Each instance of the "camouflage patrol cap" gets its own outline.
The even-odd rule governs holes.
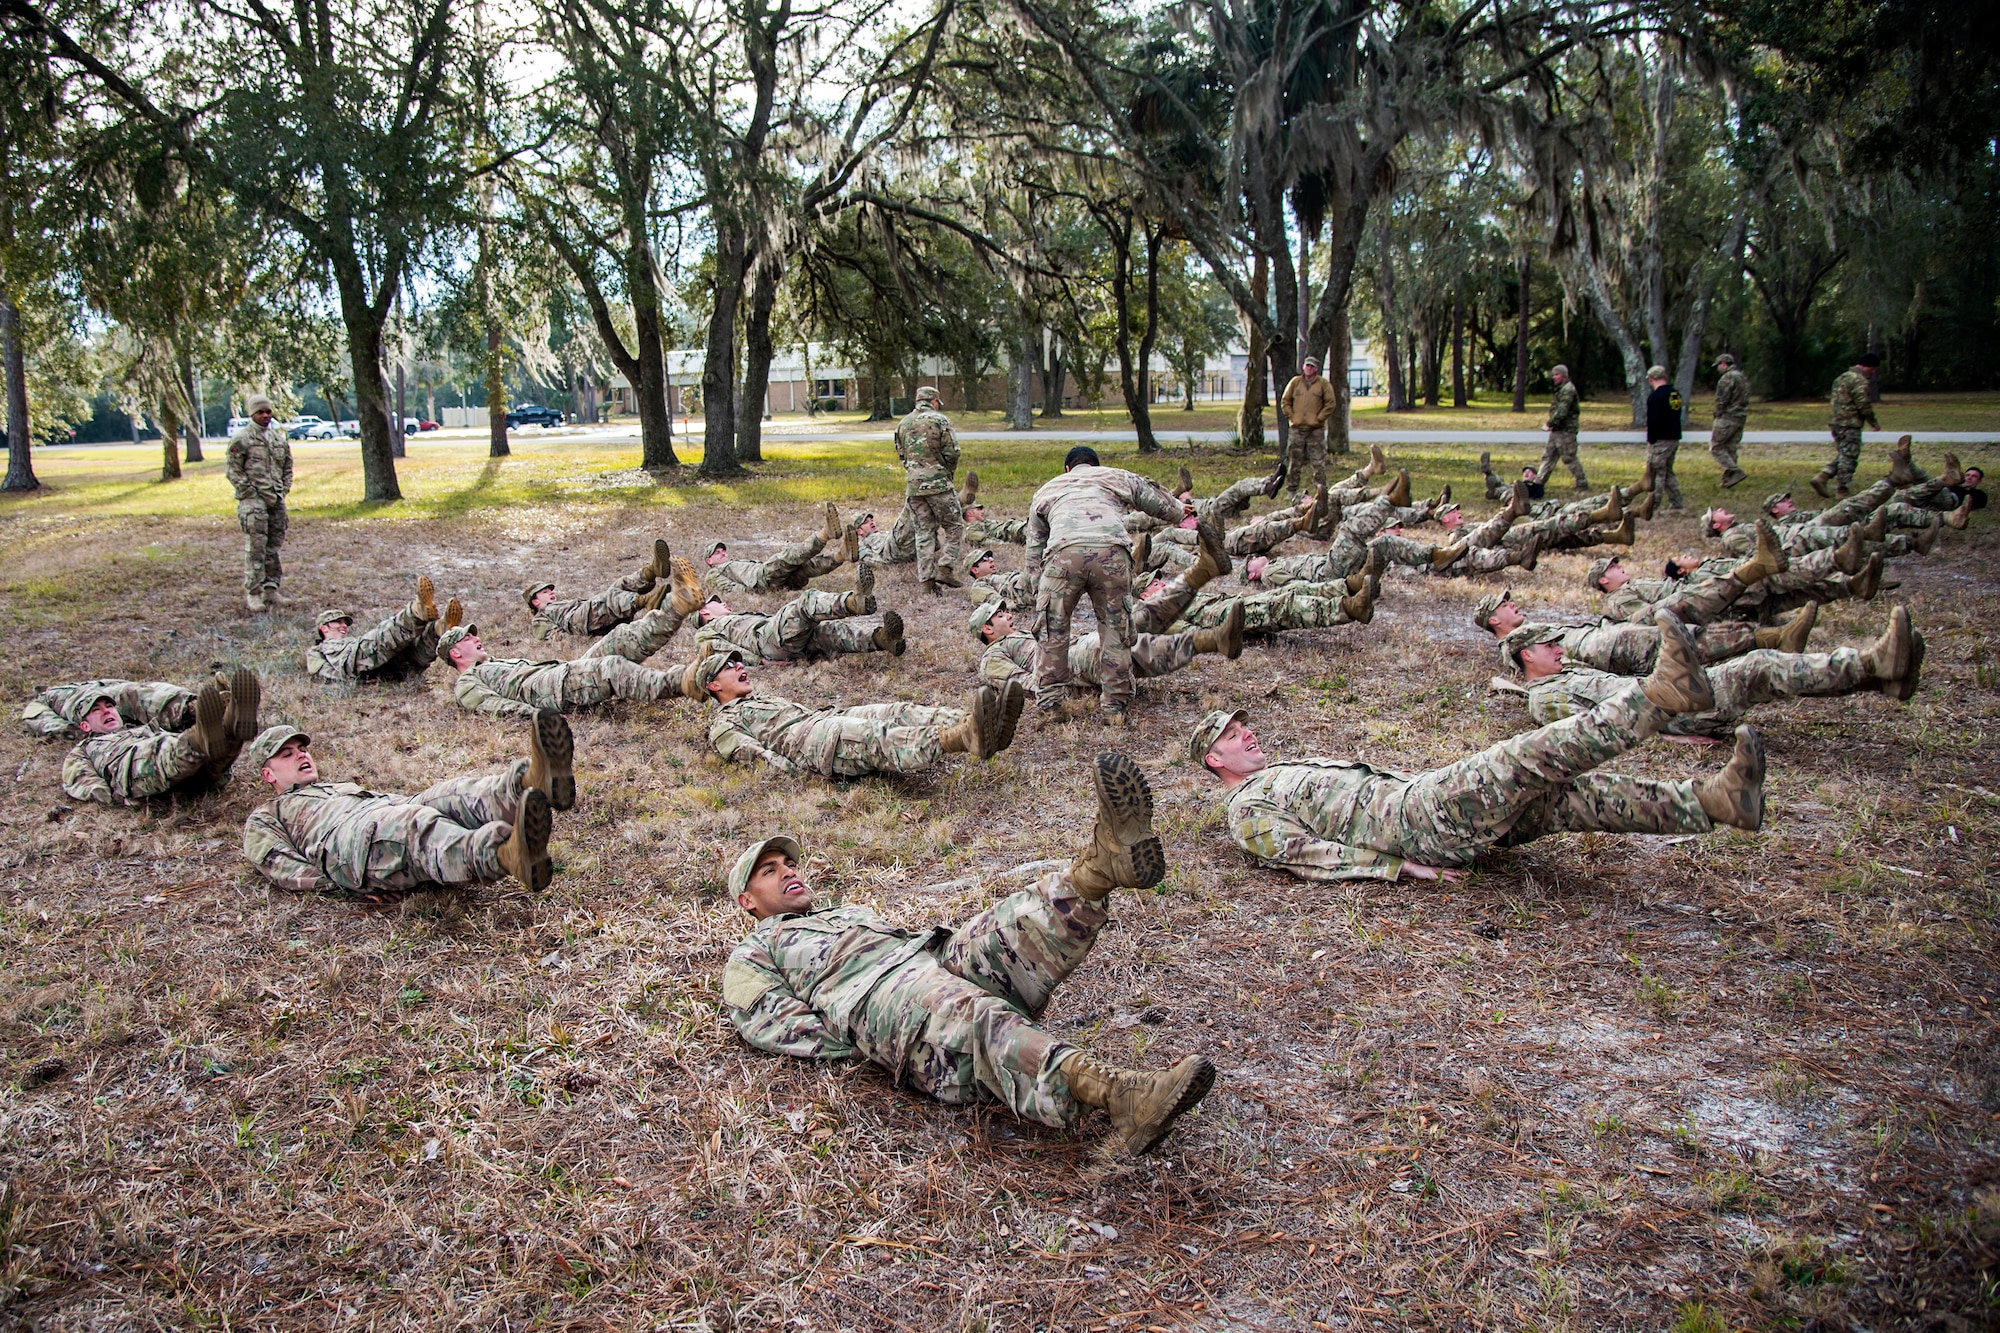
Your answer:
[[[776,835],[755,842],[737,858],[729,873],[727,880],[728,891],[732,898],[746,890],[751,875],[759,860],[767,850],[777,850],[789,856],[796,862],[804,862],[803,847],[790,835]]]
[[[999,596],[983,601],[973,609],[968,620],[968,630],[975,639],[981,639],[983,630],[997,614],[1006,609]]]
[[[1668,378],[1668,374],[1664,366],[1659,365],[1655,365],[1648,368],[1647,375],[1648,379],[1659,379],[1663,380]]]
[[[965,560],[965,567],[968,571],[983,560],[996,559],[995,552],[990,548],[979,548],[968,553]]]
[[[1562,364],[1558,364],[1551,369],[1551,376],[1560,375],[1567,378],[1569,374],[1568,366]]]
[[[1791,498],[1791,493],[1787,491],[1780,491],[1768,495],[1762,502],[1762,510],[1767,514],[1773,513],[1777,505],[1781,502]]]
[[[315,623],[315,629],[322,629],[334,623],[345,622],[351,624],[353,619],[351,614],[343,610],[329,608],[322,611],[318,616]]]
[[[727,550],[727,543],[722,540],[711,541],[704,549],[703,554],[704,561],[719,551]]]
[[[1219,710],[1207,714],[1197,725],[1190,737],[1188,749],[1189,756],[1197,765],[1201,765],[1205,757],[1232,722],[1242,723],[1247,722],[1247,710],[1239,709],[1233,711]]]
[[[298,728],[285,723],[265,728],[245,749],[253,771],[261,770],[276,753],[288,742],[295,738],[310,746],[311,736]]]
[[[923,402],[927,401],[934,402],[939,401],[940,397],[939,390],[933,386],[920,386],[914,396],[916,402]]]
[[[522,591],[523,599],[531,613],[535,611],[534,599],[539,593],[545,590],[553,591],[556,585],[551,582],[538,582],[525,586]]]
[[[1498,593],[1485,595],[1476,603],[1473,618],[1475,624],[1479,629],[1491,631],[1490,619],[1502,605],[1512,599],[1511,588]]]
[[[1518,668],[1521,664],[1519,655],[1524,649],[1537,643],[1558,642],[1564,637],[1565,631],[1562,626],[1546,624],[1526,624],[1511,632],[1501,639],[1499,647],[1502,657],[1510,666]]]
[[[436,655],[438,661],[451,666],[449,655],[451,648],[467,637],[477,633],[477,625],[469,623],[445,630],[439,637]]]
[[[1725,365],[1733,368],[1737,364],[1737,360],[1732,353],[1726,351],[1718,353],[1715,359],[1715,365]]]
[[[1619,556],[1613,555],[1596,559],[1589,567],[1586,580],[1587,586],[1596,591],[1602,591],[1600,581],[1612,566],[1622,564]]]
[[[721,652],[712,653],[695,663],[693,670],[694,680],[697,688],[705,692],[725,667],[737,664],[745,664],[745,660],[740,650],[731,649]]]

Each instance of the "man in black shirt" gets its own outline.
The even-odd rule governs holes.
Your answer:
[[[1656,365],[1647,370],[1651,387],[1646,406],[1647,432],[1647,469],[1656,504],[1663,492],[1670,511],[1678,513],[1683,510],[1683,499],[1674,470],[1675,459],[1682,436],[1683,395],[1669,384],[1665,367]]]

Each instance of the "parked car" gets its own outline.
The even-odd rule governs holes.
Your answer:
[[[315,438],[308,434],[316,426],[327,424],[318,416],[301,416],[285,424],[288,438],[295,439]]]
[[[358,419],[345,419],[338,423],[339,432],[341,436],[348,438],[358,438],[360,431]]]
[[[253,424],[251,419],[247,417],[229,417],[224,434],[226,438],[233,438],[237,432]]]
[[[438,422],[427,420],[419,420],[416,424],[417,431],[426,432],[435,431],[441,428]]]
[[[292,437],[310,440],[330,440],[339,438],[341,432],[335,423],[320,420],[305,427],[303,435],[294,432]]]
[[[527,425],[554,426],[564,424],[564,415],[556,409],[532,404],[524,404],[511,407],[506,416],[507,426],[514,427]]]

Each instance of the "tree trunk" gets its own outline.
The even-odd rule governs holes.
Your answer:
[[[894,419],[893,389],[894,385],[893,378],[886,365],[879,357],[869,366],[869,394],[870,410],[869,421],[890,421]]]
[[[1518,307],[1516,331],[1514,389],[1512,410],[1517,413],[1525,412],[1529,364],[1529,337],[1531,306],[1531,256],[1524,251],[1518,262]]]
[[[1032,409],[1032,378],[1034,373],[1032,345],[1034,329],[1025,327],[1020,334],[1014,350],[1015,362],[1010,378],[1010,430],[1033,430]]]
[[[364,503],[392,503],[402,498],[397,476],[388,419],[387,389],[382,368],[382,336],[386,313],[367,302],[361,268],[358,262],[338,262],[334,266],[341,297],[343,323],[354,380],[364,483]]]
[[[1237,422],[1238,443],[1242,449],[1261,449],[1264,444],[1263,410],[1268,401],[1265,379],[1268,362],[1265,338],[1260,324],[1246,318],[1246,382]],[[1261,293],[1269,284],[1268,258],[1260,254],[1253,259],[1251,284],[1254,291]]]
[[[1464,281],[1462,275],[1456,285],[1454,296],[1451,363],[1453,408],[1462,408],[1468,406],[1465,369],[1465,337],[1466,309]]]
[[[1348,309],[1344,305],[1334,313],[1328,345],[1322,356],[1322,373],[1328,378],[1336,397],[1335,410],[1327,425],[1327,448],[1329,455],[1347,455],[1351,448],[1351,389],[1348,370],[1351,352],[1351,329]]]
[[[752,267],[750,301],[744,324],[744,369],[737,427],[737,458],[740,463],[761,462],[761,425],[769,393],[769,374],[774,355],[771,333],[771,321],[783,262],[763,255]]]
[[[714,307],[709,324],[702,384],[702,400],[705,420],[704,457],[698,473],[704,477],[731,477],[743,474],[735,452],[735,329],[742,300],[747,258],[747,239],[739,222],[725,217],[716,229]]]
[[[1157,259],[1163,238],[1161,232],[1150,230],[1147,239],[1147,273],[1145,303],[1145,319],[1138,355],[1139,367],[1137,376],[1140,411],[1134,420],[1138,430],[1138,447],[1140,453],[1157,453],[1162,448],[1154,435],[1150,415],[1151,390],[1152,384],[1150,367],[1158,329],[1158,304]]]
[[[395,457],[400,458],[405,457],[407,437],[405,366],[400,351],[400,324],[399,320],[399,354],[394,379],[395,405],[395,420],[393,424],[392,437]]]
[[[21,345],[19,310],[9,294],[0,293],[0,359],[4,359],[4,371],[7,414],[8,466],[0,491],[23,492],[40,489],[40,484],[33,472],[30,445],[30,425],[23,350]]]
[[[1043,401],[1040,415],[1045,419],[1063,417],[1062,397],[1066,378],[1067,365],[1059,341],[1045,330],[1045,354],[1038,368],[1041,380]]]
[[[189,405],[195,416],[186,427],[185,461],[191,463],[205,461],[201,443],[205,427],[199,389],[193,369],[191,357],[184,355],[180,358],[179,369]],[[336,428],[338,416],[336,411]]]
[[[489,434],[489,458],[509,457],[511,450],[507,432],[507,410],[501,349],[503,332],[497,319],[489,318],[486,329],[486,343],[484,372]]]
[[[1435,312],[1427,311],[1420,321],[1416,339],[1421,362],[1422,391],[1426,407],[1434,408],[1440,405],[1441,369],[1439,352],[1440,332],[1436,327]]]
[[[163,396],[158,408],[163,454],[162,473],[161,478],[163,482],[179,479],[182,475],[181,459],[179,453],[181,422],[173,404]]]
[[[1157,453],[1161,450],[1152,428],[1142,352],[1135,366],[1131,304],[1131,275],[1133,216],[1128,210],[1120,219],[1101,219],[1113,245],[1111,277],[1114,314],[1114,345],[1119,367],[1120,390],[1128,415],[1134,426],[1140,453]],[[1149,280],[1149,299],[1156,288]],[[1148,320],[1154,314],[1149,307]]]
[[[1393,413],[1408,409],[1395,317],[1395,285],[1386,218],[1381,228],[1378,282],[1379,301],[1383,316],[1387,376],[1386,395],[1386,411]]]

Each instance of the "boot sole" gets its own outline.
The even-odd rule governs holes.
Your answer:
[[[654,579],[670,578],[672,565],[669,544],[665,539],[655,539],[653,543],[653,561]]]
[[[999,692],[988,684],[977,691],[975,718],[975,734],[978,739],[978,758],[983,761],[991,759],[999,750],[999,738],[1002,727],[1002,708]]]
[[[1001,700],[1000,727],[995,753],[1007,750],[1011,746],[1026,703],[1026,689],[1020,680],[1010,680],[1004,688]]]
[[[553,810],[566,811],[574,807],[576,791],[573,769],[574,742],[572,730],[563,716],[555,710],[539,709],[536,714],[530,742],[546,773],[547,788],[546,795]]]
[[[1692,635],[1680,620],[1667,611],[1660,611],[1654,620],[1662,635],[1655,661],[1656,673],[1662,658],[1667,657],[1669,641],[1677,644],[1689,668],[1691,679],[1687,684],[1674,687],[1678,698],[1674,711],[1685,713],[1704,712],[1714,707],[1713,687],[1708,680]]]
[[[1128,850],[1137,883],[1128,887],[1145,888],[1158,884],[1166,876],[1163,846],[1152,830],[1153,801],[1150,786],[1138,764],[1126,755],[1109,752],[1098,755],[1094,770],[1094,782],[1100,810],[1111,816],[1115,836]]]
[[[1135,1156],[1147,1155],[1165,1138],[1179,1118],[1199,1104],[1212,1089],[1216,1078],[1216,1069],[1205,1057],[1194,1056],[1184,1063],[1192,1065],[1173,1104],[1153,1123],[1144,1127],[1126,1140],[1126,1151]]]
[[[422,609],[422,618],[428,621],[434,621],[438,614],[435,602],[435,586],[429,575],[419,576],[417,583],[417,603]]]
[[[1197,530],[1200,548],[1208,554],[1217,571],[1216,577],[1228,576],[1232,569],[1231,559],[1226,550],[1224,537],[1215,519],[1198,519]]]
[[[1920,672],[1926,653],[1925,641],[1921,633],[1912,631],[1908,667],[1905,676],[1898,681],[1895,698],[1906,703],[1915,693],[1919,684]]]
[[[1754,785],[1754,796],[1750,797],[1751,804],[1745,807],[1744,812],[1749,821],[1747,831],[1761,830],[1764,814],[1763,784],[1767,769],[1767,757],[1759,735],[1754,728],[1746,724],[1737,730],[1737,739],[1740,749],[1746,741],[1750,750],[1754,773],[1751,779]]]
[[[225,716],[225,723],[232,739],[240,746],[254,739],[258,732],[258,716],[261,705],[261,681],[253,669],[239,666],[231,672],[228,707]]]
[[[550,800],[540,789],[531,787],[525,791],[516,813],[515,836],[528,862],[525,875],[510,869],[529,891],[539,892],[546,889],[552,881],[552,864],[547,854],[547,844],[552,831],[552,815]]]
[[[233,759],[234,740],[226,722],[228,706],[221,691],[211,683],[197,693],[194,727],[201,738],[208,770],[213,775],[222,773]]]
[[[901,656],[906,652],[905,629],[902,617],[894,609],[883,613],[882,624],[887,642],[885,649],[891,656]]]

